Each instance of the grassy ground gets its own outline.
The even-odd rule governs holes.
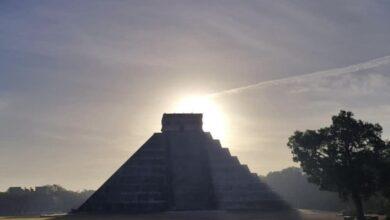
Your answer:
[[[105,219],[116,220],[342,220],[343,218],[336,213],[328,212],[320,212],[305,210],[300,210],[296,212],[279,212],[275,213],[253,212],[236,212],[214,211],[202,211],[180,212],[171,212],[160,214],[136,215],[68,215],[64,216],[42,217],[0,217],[0,220],[101,220]]]

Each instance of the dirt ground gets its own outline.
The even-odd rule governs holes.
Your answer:
[[[287,212],[258,212],[250,211],[252,212],[244,211],[240,212],[218,211],[199,211],[177,212],[170,212],[158,214],[126,215],[67,215],[61,216],[39,217],[0,217],[0,220],[101,220],[105,219],[116,220],[184,220],[342,220],[343,218],[336,213],[332,212],[324,212],[308,210],[297,210],[299,211]],[[384,219],[382,216],[380,219]]]

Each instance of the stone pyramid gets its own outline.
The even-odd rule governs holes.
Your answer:
[[[223,148],[218,140],[213,139],[210,133],[202,131],[202,114],[163,114],[161,133],[155,133],[121,167],[76,211],[81,212],[122,213],[142,213],[183,210],[279,210],[288,208],[287,204],[253,173],[251,173],[247,166],[240,163],[237,157],[230,155],[228,148]]]

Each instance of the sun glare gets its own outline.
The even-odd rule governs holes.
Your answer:
[[[192,96],[190,97],[186,97],[179,101],[175,107],[175,111],[181,113],[203,113],[203,130],[211,132],[214,138],[223,139],[225,134],[226,120],[224,119],[224,115],[217,104],[210,98],[203,96]]]

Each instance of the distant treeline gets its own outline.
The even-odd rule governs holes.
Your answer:
[[[67,190],[58,185],[47,185],[45,186],[35,187],[35,189],[29,188],[11,187],[5,192],[0,192],[0,215],[25,215],[42,214],[65,213],[80,206],[94,191],[92,190],[86,190],[79,192]],[[277,193],[287,201],[292,207],[302,209],[326,210],[331,211],[341,211],[350,210],[352,206],[347,202],[341,201],[336,193],[320,191],[317,186],[307,181],[307,177],[299,168],[292,167],[279,171],[270,173],[265,177],[260,178],[264,181]],[[383,213],[390,205],[384,198],[377,196],[370,199],[365,205],[367,211],[375,213]]]
[[[330,211],[343,211],[350,212],[353,206],[349,201],[342,201],[339,197],[337,193],[328,192],[319,190],[318,186],[308,182],[307,177],[300,168],[292,167],[274,172],[270,172],[267,176],[262,178],[271,188],[288,202],[292,206],[296,208],[303,209],[325,210]],[[390,209],[390,202],[379,195],[377,195],[369,199],[364,205],[366,211],[374,213],[383,213]]]
[[[70,211],[71,209],[76,208],[86,200],[93,192],[92,190],[86,190],[79,192],[69,191],[58,185],[48,185],[32,188],[11,187],[5,192],[0,192],[0,215],[29,215],[42,214],[65,213]]]

